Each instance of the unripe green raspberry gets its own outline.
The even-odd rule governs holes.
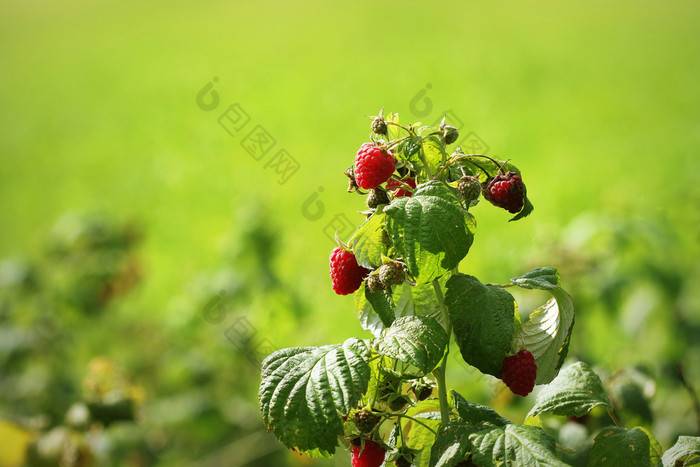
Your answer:
[[[458,139],[459,135],[459,131],[455,127],[448,125],[444,127],[446,131],[445,136],[445,141],[448,145],[453,143]]]
[[[478,177],[472,176],[465,176],[460,179],[457,186],[458,191],[465,201],[472,201],[477,200],[482,190]]]
[[[380,276],[377,274],[372,274],[367,277],[366,284],[367,289],[371,292],[377,292],[384,289],[384,286],[380,279]]]
[[[371,129],[375,134],[382,135],[386,135],[387,133],[387,125],[383,118],[379,117],[375,117],[372,122],[371,125]]]
[[[390,200],[387,193],[382,187],[378,186],[377,188],[371,189],[367,197],[366,201],[367,205],[370,209],[374,209],[380,205],[385,204],[389,204]]]
[[[400,263],[392,261],[381,266],[378,271],[378,275],[381,281],[385,288],[402,283],[404,280],[404,273],[402,265]]]

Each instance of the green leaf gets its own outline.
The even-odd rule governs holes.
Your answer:
[[[519,349],[522,345],[533,354],[537,367],[536,384],[547,384],[555,378],[567,355],[569,342],[574,322],[574,306],[570,296],[561,287],[557,286],[546,290],[554,297],[541,307],[532,312],[528,321],[522,323],[520,331],[512,341],[513,350]],[[525,288],[532,288],[537,283],[547,284],[546,280],[540,278],[536,281],[532,280],[524,280],[524,286],[517,282],[515,284]]]
[[[403,317],[395,320],[389,329],[378,341],[378,349],[381,354],[400,360],[417,368],[421,371],[421,376],[427,374],[433,370],[443,357],[447,343],[448,337],[442,326],[434,318],[420,317]]]
[[[356,405],[367,388],[371,372],[367,361],[370,354],[369,347],[362,341],[352,338],[340,344],[317,347],[301,347],[279,350],[267,357],[262,364],[262,380],[259,391],[259,402],[265,426],[286,446],[304,452],[311,452],[327,456],[335,453],[337,437],[343,433],[342,415],[347,415]]]
[[[406,442],[406,446],[411,449],[421,451],[414,460],[414,464],[418,466],[426,466],[429,464],[431,447],[435,440],[435,432],[437,432],[441,424],[440,407],[440,403],[438,399],[428,399],[417,403],[406,411],[405,415],[412,418],[401,417],[401,422]],[[417,419],[423,424],[415,422],[411,418]],[[430,429],[426,428],[426,424]]]
[[[399,139],[402,130],[399,126],[395,125],[387,124],[388,140],[394,140]],[[383,119],[387,122],[392,122],[399,125],[399,113],[391,113]]]
[[[511,279],[512,283],[522,288],[529,289],[551,290],[559,286],[559,278],[558,269],[551,267],[538,267],[529,271],[520,277]]]
[[[396,288],[393,297],[396,304],[395,313],[397,318],[405,316],[421,316],[435,318],[444,328],[448,327],[443,314],[432,283],[413,286],[407,282]],[[439,286],[444,287],[450,276],[449,273],[438,278]]]
[[[442,182],[432,180],[418,186],[411,197],[396,198],[384,210],[387,218],[386,227],[394,246],[418,284],[425,284],[455,268],[468,252],[473,240],[473,232],[476,224],[472,216],[461,208],[459,201],[451,190]]]
[[[358,317],[362,328],[371,332],[375,337],[379,337],[386,327],[384,325],[381,318],[375,311],[371,303],[367,299],[365,293],[365,283],[363,283],[354,295],[354,299],[355,309],[358,313]]]
[[[406,316],[423,316],[435,318],[445,327],[439,303],[436,298],[432,283],[412,286],[407,282],[393,288],[392,300],[395,305],[394,312],[395,319]],[[362,327],[371,332],[376,337],[380,337],[386,327],[365,296],[364,283],[355,294],[355,305]],[[449,273],[438,279],[443,287],[450,275]]]
[[[371,292],[363,284],[365,297],[379,317],[384,327],[391,326],[395,318],[394,311],[394,305],[392,297],[391,290],[379,290],[375,292]]]
[[[651,462],[650,453],[650,441],[646,434],[638,428],[628,430],[624,428],[614,427],[609,427],[603,429],[596,437],[590,455],[589,466],[649,466]]]
[[[386,253],[387,247],[383,241],[383,230],[385,222],[385,217],[384,213],[377,210],[374,214],[361,225],[350,240],[349,245],[353,252],[359,265],[369,269],[373,269],[382,265],[382,253]]]
[[[465,361],[485,373],[500,377],[503,361],[512,341],[515,306],[513,297],[506,291],[496,286],[483,284],[475,277],[463,274],[452,276],[447,283],[445,302],[454,328],[455,338]]]
[[[395,311],[397,318],[403,316],[424,316],[436,318],[445,328],[446,324],[441,321],[442,318],[440,306],[435,294],[432,283],[412,286],[408,283],[405,283],[395,289],[394,300],[396,304],[396,309]],[[442,286],[446,281],[447,273],[439,279]]]
[[[669,467],[697,465],[700,464],[700,437],[680,436],[675,445],[665,452],[662,457],[662,463],[663,467]]]
[[[491,427],[472,434],[470,438],[474,447],[473,462],[478,465],[483,466],[511,465],[526,466],[567,466],[562,462],[555,455],[556,444],[554,439],[541,428],[523,425],[509,424],[503,427]]]
[[[423,139],[419,135],[414,137],[410,137],[406,142],[403,148],[402,157],[412,162],[420,162],[420,158],[418,156],[419,151],[421,148]]]
[[[446,426],[440,428],[434,442],[431,450],[430,467],[454,467],[467,458],[471,450],[471,442],[468,436],[474,432],[473,427],[457,421],[453,421]]]
[[[431,173],[435,176],[442,166],[444,160],[446,160],[447,156],[443,142],[438,135],[424,137],[422,144],[422,150]]]
[[[512,422],[500,415],[490,407],[468,401],[460,394],[453,390],[452,392],[455,408],[459,415],[462,421],[470,425],[474,425],[480,429],[488,425],[499,426],[505,426]]]
[[[612,411],[613,406],[600,379],[590,366],[582,362],[577,362],[565,368],[549,385],[548,385],[539,392],[536,405],[529,412],[528,417],[536,417],[543,413],[552,413],[556,415],[581,417],[597,406],[601,406]]]
[[[650,453],[651,465],[656,466],[661,466],[661,458],[663,451],[663,449],[660,444],[656,438],[647,428],[640,426],[635,428],[637,428],[643,431],[647,436],[649,440],[650,444]]]

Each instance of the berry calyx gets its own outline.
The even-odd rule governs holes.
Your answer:
[[[372,189],[389,180],[395,169],[395,158],[385,150],[381,148],[368,143],[364,143],[358,152],[355,159],[355,169],[354,173],[357,183],[361,188],[368,189]]]
[[[353,445],[351,449],[351,461],[352,467],[380,467],[384,461],[385,456],[385,452],[383,448],[372,440],[364,440],[364,446],[357,446]]]
[[[391,261],[381,266],[378,270],[378,276],[384,288],[386,288],[403,283],[404,279],[404,275],[403,266],[397,262]]]
[[[524,397],[530,393],[534,388],[537,371],[537,368],[534,356],[530,351],[523,349],[515,355],[505,358],[503,363],[503,367],[501,373],[501,378],[513,393]]]
[[[472,176],[464,176],[459,180],[457,188],[458,191],[464,200],[470,202],[476,200],[479,196],[481,192],[481,185],[479,181],[478,177]]]
[[[381,419],[381,417],[368,410],[362,410],[355,413],[353,417],[353,421],[360,433],[365,434],[369,434],[377,425]]]
[[[390,200],[387,192],[381,187],[379,186],[369,191],[366,201],[367,205],[370,209],[374,209],[380,205],[385,204],[389,204]]]
[[[400,188],[398,189],[392,190],[392,195],[395,197],[411,197],[413,192],[406,190],[408,189]],[[393,188],[397,188],[403,186],[398,181],[391,179],[393,180],[389,180],[386,186],[388,191]],[[414,178],[408,178],[402,182],[414,189],[416,188],[416,182]]]
[[[523,209],[524,201],[525,187],[520,176],[510,171],[505,174],[500,173],[495,177],[490,180],[483,191],[484,197],[496,206],[506,209],[511,213],[517,213]]]
[[[360,286],[369,272],[369,270],[359,265],[352,251],[348,251],[341,247],[336,247],[332,252],[330,256],[330,274],[332,281],[332,287],[337,294],[346,295],[355,292]]]
[[[375,117],[372,122],[371,125],[371,131],[378,135],[387,135],[387,125],[383,118],[379,117]]]

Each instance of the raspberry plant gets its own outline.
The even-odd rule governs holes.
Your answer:
[[[345,342],[321,347],[295,347],[274,352],[263,361],[259,400],[264,424],[286,447],[315,456],[332,456],[341,444],[350,452],[353,466],[406,465],[437,466],[490,465],[562,465],[554,438],[542,428],[541,414],[580,417],[600,406],[617,426],[602,430],[589,453],[592,465],[656,465],[662,455],[651,433],[641,428],[625,429],[615,418],[612,404],[598,376],[585,364],[577,363],[560,372],[568,351],[575,311],[569,294],[561,288],[557,269],[550,267],[536,268],[503,284],[486,284],[458,269],[474,242],[476,221],[472,211],[481,194],[493,205],[514,214],[510,221],[521,220],[533,211],[520,170],[514,164],[482,155],[463,153],[459,146],[449,155],[448,146],[457,140],[458,130],[442,122],[438,127],[399,124],[397,115],[384,116],[383,111],[372,119],[370,141],[362,144],[347,174],[350,179],[348,191],[367,197],[366,219],[345,244],[340,239],[329,260],[333,289],[339,294],[353,293],[361,326],[373,334],[371,339],[348,338]],[[465,362],[485,374],[502,379],[514,393],[524,397],[537,385],[545,385],[524,424],[513,423],[490,408],[469,401],[446,385],[447,357],[453,340]],[[553,297],[523,321],[509,287],[545,290]],[[691,442],[685,439],[679,455],[692,455]]]

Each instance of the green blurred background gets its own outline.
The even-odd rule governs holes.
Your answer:
[[[44,439],[71,448],[75,464],[92,457],[116,465],[348,465],[348,454],[317,462],[287,452],[263,429],[256,403],[259,359],[276,348],[334,343],[353,335],[369,336],[357,322],[351,298],[334,295],[326,269],[336,227],[346,241],[362,220],[363,198],[347,193],[344,172],[369,133],[369,118],[383,107],[407,121],[438,122],[444,114],[461,129],[462,145],[520,166],[536,211],[526,220],[507,224],[508,215],[483,203],[474,209],[479,223],[475,244],[460,268],[486,282],[504,282],[538,265],[558,266],[579,310],[570,356],[599,366],[625,422],[647,423],[667,448],[679,434],[698,434],[691,395],[700,383],[700,292],[700,188],[696,181],[700,140],[700,5],[690,2],[481,3],[373,2],[127,2],[4,2],[0,9],[0,256],[1,332],[0,441],[0,466],[21,462],[27,442]],[[490,404],[520,422],[533,400],[514,401],[492,380],[479,377],[454,358],[447,383],[478,402]],[[96,428],[62,420],[68,408],[116,404],[124,399],[134,406]],[[244,147],[246,135],[259,124],[277,143],[258,161]],[[231,105],[250,119],[240,132],[219,124]],[[281,173],[271,162],[282,148],[295,160],[295,170]],[[523,295],[520,309],[534,309],[543,296]]]

